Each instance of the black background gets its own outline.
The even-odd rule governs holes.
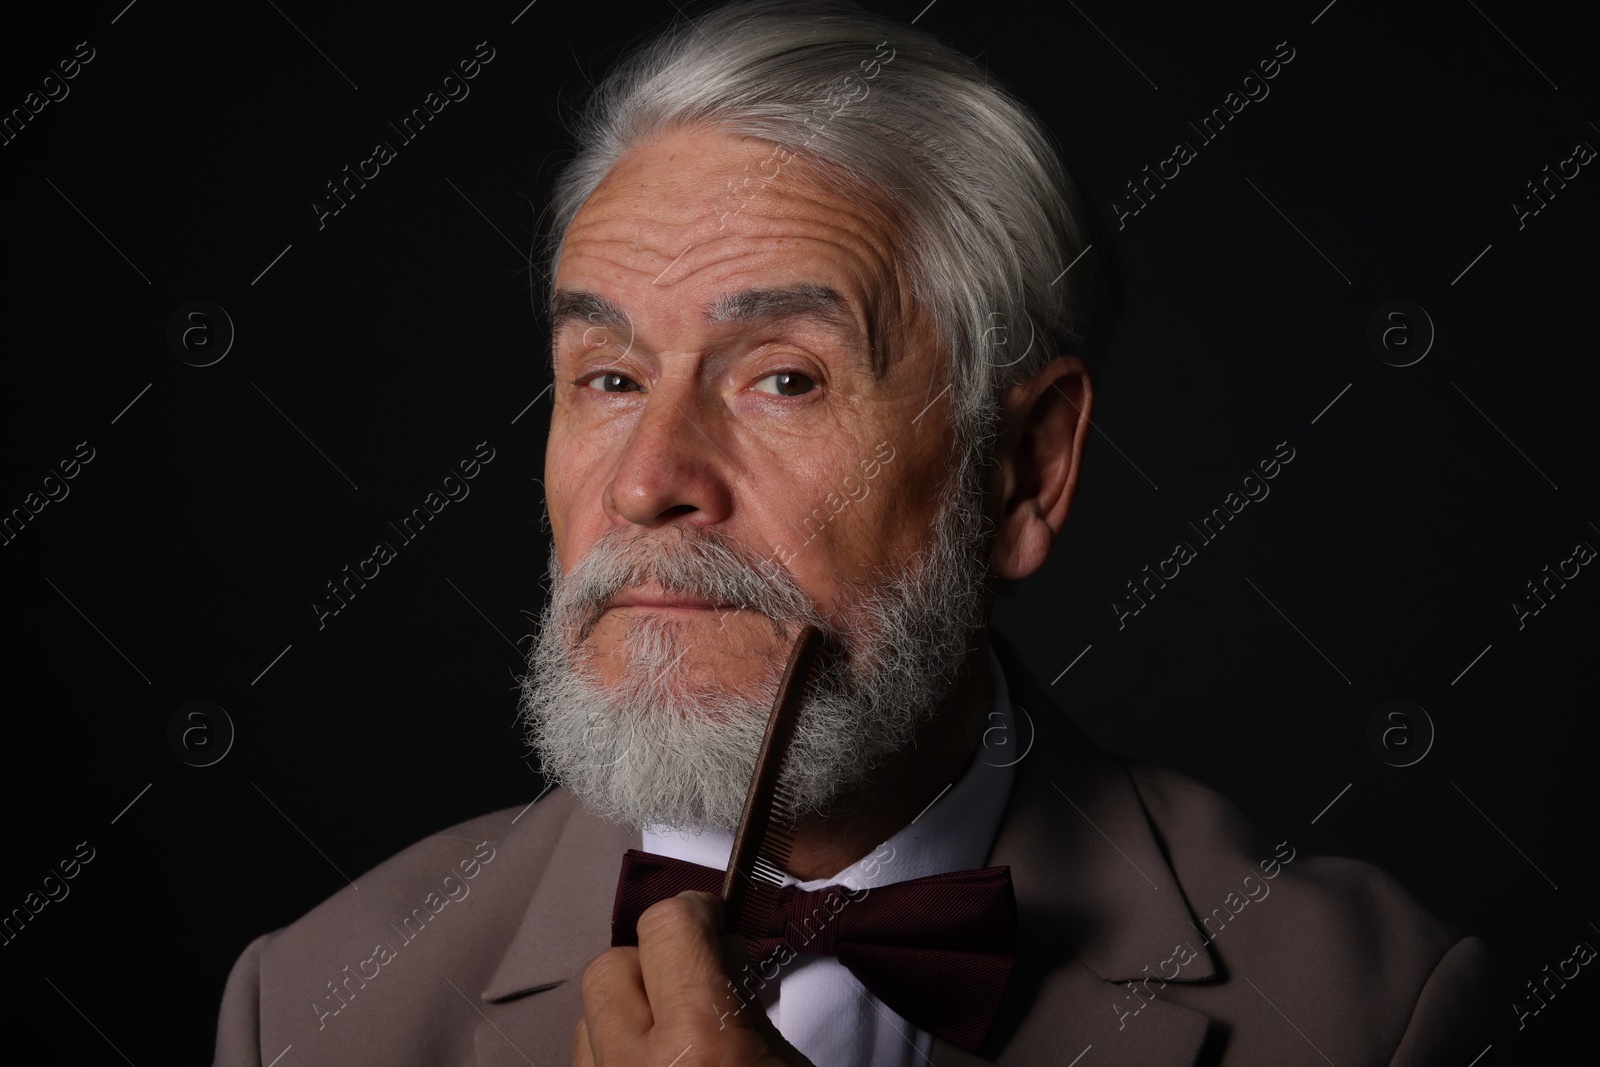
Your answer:
[[[9,112],[84,40],[96,56],[1,152],[7,337],[0,509],[9,514],[84,440],[95,458],[0,551],[6,610],[6,860],[0,909],[9,912],[82,840],[96,850],[69,888],[1,949],[12,1028],[49,1033],[53,1058],[68,1062],[207,1062],[226,970],[252,936],[285,924],[409,842],[475,814],[529,802],[543,788],[513,720],[522,642],[542,601],[546,550],[540,486],[548,412],[547,331],[529,303],[529,261],[551,175],[567,150],[562,111],[630,42],[677,16],[672,4],[543,0],[483,6],[113,3],[13,18],[3,39],[0,109]],[[1271,839],[1381,864],[1437,914],[1489,936],[1502,963],[1507,1023],[1516,986],[1600,935],[1596,905],[1594,651],[1600,580],[1588,566],[1520,629],[1511,601],[1583,541],[1600,547],[1594,464],[1596,164],[1588,165],[1520,228],[1512,202],[1581,140],[1600,147],[1591,27],[1570,11],[1493,1],[1398,6],[1374,3],[1023,6],[920,1],[868,5],[947,37],[1038,110],[1082,182],[1124,276],[1124,311],[1096,388],[1095,427],[1074,515],[1043,573],[1004,595],[995,620],[1076,719],[1109,747],[1192,774],[1237,800]],[[1296,458],[1181,575],[1120,629],[1110,602],[1285,440]],[[346,164],[353,165],[483,40],[496,57],[394,162],[320,231],[311,204]],[[310,604],[484,440],[496,457],[394,562],[321,630]],[[1600,982],[1585,973],[1480,1062],[1533,1061],[1580,1035]],[[238,733],[225,760],[195,769],[168,749],[168,716],[195,698],[224,706]],[[1426,708],[1438,738],[1414,767],[1385,766],[1365,739],[1372,711],[1397,698]],[[167,345],[168,318],[191,299],[223,306],[238,332],[226,359],[198,369]],[[1368,317],[1394,299],[1421,305],[1437,334],[1421,362],[1395,368],[1367,343]],[[1285,40],[1295,57],[1211,145],[1188,130]],[[1119,231],[1112,203],[1183,139],[1199,156]]]

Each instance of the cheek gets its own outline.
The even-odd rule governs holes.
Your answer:
[[[871,481],[871,492],[861,506],[863,517],[869,517],[868,524],[880,559],[895,567],[904,566],[913,556],[931,543],[947,472],[944,455],[925,456],[906,447],[898,450],[893,460],[884,464],[879,476]]]
[[[930,534],[929,526],[936,514],[940,488],[939,480],[922,472],[929,470],[929,466],[918,467],[909,455],[902,453],[895,462],[885,465],[879,477],[872,481],[872,493],[867,503],[882,513],[884,532],[899,538],[913,535],[917,541],[925,540]]]
[[[818,579],[833,584],[846,584],[866,580],[879,567],[895,571],[930,542],[937,493],[924,484],[924,478],[905,478],[902,473],[912,471],[909,464],[902,468],[903,454],[896,462],[885,466],[859,501],[850,501],[824,532],[799,553],[795,567],[798,578],[800,564],[816,572]],[[850,499],[838,488],[840,499]],[[836,485],[843,486],[843,476]]]
[[[608,460],[602,444],[569,438],[557,445],[553,443],[548,447],[543,480],[544,502],[549,511],[552,537],[558,548],[564,570],[569,570],[591,542],[603,532],[607,524],[603,503],[608,477]]]

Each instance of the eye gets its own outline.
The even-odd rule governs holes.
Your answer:
[[[797,396],[810,392],[816,388],[817,382],[808,375],[793,371],[782,371],[766,376],[758,382],[757,388],[764,392],[779,396]],[[767,382],[774,383],[772,388],[764,387]]]
[[[595,376],[580,383],[585,387],[608,393],[639,391],[639,386],[626,376],[613,372],[607,372]]]

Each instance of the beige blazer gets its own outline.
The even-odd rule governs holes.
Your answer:
[[[1127,763],[1097,747],[1062,714],[1004,641],[994,637],[1012,698],[1037,730],[1031,751],[1022,759],[989,863],[1011,867],[1019,911],[1019,958],[983,1056],[934,1041],[935,1065],[1023,1064],[1261,1067],[1468,1064],[1492,1041],[1503,1006],[1493,1003],[1484,943],[1434,920],[1386,874],[1360,861],[1308,856],[1296,841],[1264,842],[1228,800],[1177,774]],[[252,941],[235,965],[222,997],[215,1060],[218,1067],[386,1064],[494,1067],[565,1064],[581,1006],[578,978],[591,958],[609,945],[609,921],[622,853],[641,842],[637,831],[593,817],[560,788],[530,807],[488,814],[429,837],[376,867],[288,927]]]

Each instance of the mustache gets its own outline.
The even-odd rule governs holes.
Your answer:
[[[783,622],[810,622],[834,640],[839,635],[787,569],[751,550],[722,532],[680,525],[662,534],[616,529],[602,536],[567,575],[552,569],[554,613],[571,638],[580,642],[588,638],[612,598],[622,591],[654,581],[666,592],[708,599],[761,613],[773,621],[775,633],[781,634]]]

